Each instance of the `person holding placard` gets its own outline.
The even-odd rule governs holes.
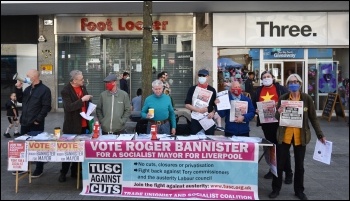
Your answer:
[[[277,130],[279,126],[279,122],[261,123],[259,116],[259,111],[257,106],[257,102],[269,101],[273,100],[276,104],[280,96],[288,92],[288,90],[277,82],[275,82],[275,77],[271,71],[265,71],[261,73],[262,86],[260,86],[255,90],[255,94],[253,94],[252,99],[253,104],[256,109],[256,113],[258,114],[257,122],[257,126],[261,126],[264,134],[265,139],[277,145],[277,137],[276,139]],[[293,179],[293,173],[291,167],[290,153],[288,154],[284,169],[285,173],[285,184],[291,184]],[[264,179],[272,179],[274,174],[270,171],[264,175]]]
[[[191,111],[191,117],[190,134],[196,134],[202,130],[203,128],[198,119],[195,119],[193,114],[207,115],[205,116],[209,119],[212,119],[214,117],[216,109],[215,98],[216,100],[216,91],[213,87],[208,84],[209,75],[209,71],[205,69],[198,70],[198,84],[190,87],[188,90],[187,95],[185,101],[185,107]],[[215,129],[215,124],[204,132],[207,135],[214,135]],[[201,94],[197,94],[196,91],[201,88],[201,91],[205,91],[206,96],[202,96]],[[206,104],[194,104],[195,101],[199,102],[203,101]],[[211,94],[210,97],[206,94]]]
[[[233,108],[224,110],[219,110],[218,113],[219,114],[221,118],[226,117],[225,120],[225,136],[230,137],[234,136],[232,135],[239,136],[244,136],[249,137],[250,128],[249,127],[249,122],[254,118],[255,114],[255,110],[253,105],[251,99],[242,94],[241,84],[239,82],[235,81],[231,84],[231,88],[229,94],[229,98],[230,102],[235,101],[247,102],[247,104],[246,111],[242,112],[241,114],[235,115],[234,119],[230,119],[230,114],[232,109],[234,110],[237,108]]]
[[[303,103],[303,107],[302,128],[284,126],[280,126],[277,133],[277,143],[276,147],[277,163],[277,169],[278,177],[273,176],[272,187],[272,191],[269,195],[270,198],[275,198],[278,196],[282,186],[282,176],[283,170],[291,145],[293,145],[295,164],[294,187],[295,196],[296,196],[301,200],[307,200],[307,197],[304,192],[304,161],[306,149],[306,145],[311,141],[311,131],[309,127],[309,119],[315,131],[317,138],[323,143],[327,142],[321,129],[317,117],[312,97],[310,95],[301,92],[302,80],[298,74],[291,74],[287,79],[287,85],[290,92],[280,96],[277,106],[276,118],[280,120],[280,114],[286,109],[281,104],[281,100],[302,101]]]

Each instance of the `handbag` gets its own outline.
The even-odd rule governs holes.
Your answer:
[[[190,133],[190,128],[191,122],[186,116],[182,115],[176,117],[176,135],[189,135]],[[181,120],[179,119],[183,119],[186,121]]]

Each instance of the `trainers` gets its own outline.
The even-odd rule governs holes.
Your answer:
[[[21,175],[27,173],[27,171],[18,171],[18,175]],[[13,171],[12,174],[13,175],[15,176],[16,175],[16,171]]]
[[[272,179],[273,177],[273,173],[272,173],[269,171],[268,173],[264,175],[264,178],[267,179]]]
[[[293,178],[293,173],[286,173],[285,180],[285,184],[292,184]]]
[[[11,138],[11,135],[8,133],[4,133],[3,135],[7,138]]]
[[[220,131],[224,131],[226,130],[222,127],[216,127],[216,130]]]
[[[14,133],[14,137],[18,137],[22,135],[19,133]]]
[[[32,173],[31,178],[39,178],[43,173],[43,171],[39,171],[35,170],[33,174]]]

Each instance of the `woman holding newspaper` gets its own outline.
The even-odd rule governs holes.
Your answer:
[[[254,118],[255,114],[255,110],[253,105],[251,99],[247,97],[242,94],[241,84],[235,80],[231,86],[229,95],[229,99],[231,103],[231,109],[219,110],[218,113],[222,118],[225,117],[225,136],[229,137],[236,136],[244,136],[249,137],[250,128],[249,127],[249,122]]]
[[[191,111],[191,117],[190,134],[196,134],[203,129],[206,135],[214,135],[215,127],[215,123],[212,119],[214,116],[216,110],[216,106],[214,102],[216,98],[216,91],[213,87],[208,84],[209,74],[208,70],[204,69],[198,70],[198,84],[189,88],[186,98],[185,103],[185,107]],[[211,124],[207,121],[203,124],[200,123],[201,120],[212,120]]]
[[[276,149],[277,159],[277,169],[278,177],[273,176],[272,187],[272,191],[269,195],[270,198],[275,198],[278,196],[282,186],[282,176],[283,170],[291,145],[293,145],[295,164],[294,187],[295,196],[296,196],[301,200],[307,200],[307,197],[304,192],[304,161],[306,149],[306,145],[310,142],[311,136],[311,132],[308,123],[309,119],[315,131],[317,138],[324,144],[326,141],[317,119],[316,112],[312,98],[308,94],[300,92],[302,85],[302,78],[297,74],[291,74],[286,81],[288,87],[289,93],[282,95],[279,99],[277,106],[278,110],[276,113],[276,118],[280,120],[280,125],[277,134],[277,145]],[[301,126],[297,126],[300,122]],[[285,121],[284,119],[290,119]]]
[[[252,101],[258,115],[257,122],[257,126],[261,126],[264,134],[265,139],[277,145],[277,140],[276,136],[279,125],[278,121],[275,117],[275,110],[276,112],[275,104],[277,104],[279,97],[284,94],[289,92],[286,88],[275,81],[274,76],[270,71],[265,71],[261,73],[262,86],[260,86],[255,90],[255,94],[252,97]],[[293,179],[293,173],[291,167],[290,153],[288,154],[284,169],[285,173],[285,184],[291,184]],[[272,179],[274,174],[270,171],[264,175],[264,179]],[[265,112],[265,111],[269,104],[272,106],[273,112]],[[267,118],[267,116],[271,117],[273,118]]]

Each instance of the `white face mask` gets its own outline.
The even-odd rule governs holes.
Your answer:
[[[273,81],[273,78],[267,78],[263,79],[263,84],[264,86],[268,86],[272,85]]]
[[[129,80],[130,78],[131,77],[127,77],[126,80]]]
[[[204,84],[207,80],[207,78],[205,77],[200,77],[199,76],[198,81],[200,84]]]

